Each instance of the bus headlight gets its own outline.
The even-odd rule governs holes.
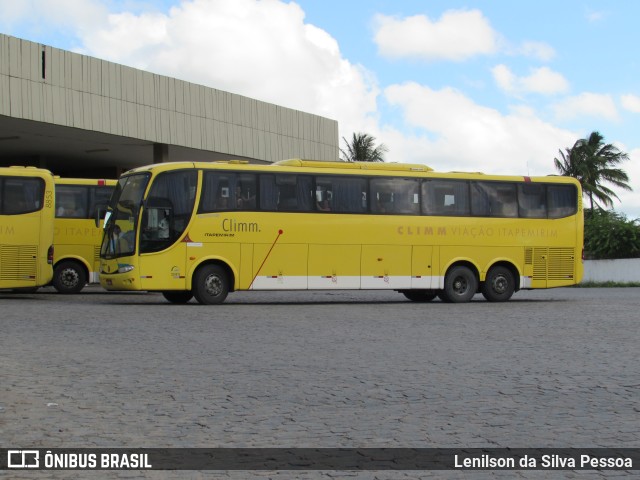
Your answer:
[[[118,267],[118,273],[127,273],[133,270],[134,268],[134,266],[133,265],[125,264],[119,264]]]

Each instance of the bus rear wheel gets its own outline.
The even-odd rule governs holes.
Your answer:
[[[481,291],[486,300],[493,302],[503,302],[509,300],[515,291],[515,279],[513,273],[507,268],[503,266],[495,266],[488,271],[485,281],[481,287]]]
[[[162,294],[166,300],[170,302],[176,304],[185,304],[189,302],[193,297],[193,293],[190,291],[163,291]]]
[[[229,292],[229,281],[228,276],[224,268],[218,265],[205,265],[197,270],[194,276],[193,283],[193,294],[198,302],[202,304],[220,304],[225,300]]]
[[[55,267],[53,277],[52,284],[59,293],[69,294],[78,293],[83,289],[87,282],[87,275],[84,269],[84,267],[77,262],[69,260],[61,262]]]
[[[400,292],[408,299],[414,302],[424,303],[432,301],[436,296],[436,292],[429,290],[407,290]]]
[[[478,282],[476,277],[472,270],[465,266],[460,265],[452,268],[445,276],[444,289],[442,293],[446,301],[453,303],[464,303],[470,301],[477,291],[478,286]]]

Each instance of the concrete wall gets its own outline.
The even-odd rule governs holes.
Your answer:
[[[584,262],[584,273],[583,282],[605,282],[609,281],[622,282],[640,282],[640,259],[618,259],[614,260],[589,260]]]
[[[82,129],[165,144],[218,152],[271,162],[287,158],[297,157],[322,160],[337,160],[339,152],[338,123],[333,120],[230,93],[63,50],[0,34],[0,115]]]

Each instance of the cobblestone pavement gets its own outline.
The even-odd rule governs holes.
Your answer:
[[[519,292],[506,304],[487,303],[479,295],[469,304],[412,303],[396,292],[247,292],[231,294],[221,306],[170,305],[157,293],[114,294],[90,286],[83,294],[63,296],[48,288],[34,294],[0,293],[0,446],[7,448],[122,447],[640,447],[640,370],[638,362],[640,291],[636,289],[565,289]],[[425,478],[469,476],[454,472],[26,472],[22,478],[211,478]],[[512,472],[482,472],[481,477],[553,477],[552,472]],[[624,476],[625,472],[557,472],[554,478]]]

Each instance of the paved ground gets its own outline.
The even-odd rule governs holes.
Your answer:
[[[35,294],[0,293],[0,446],[9,447],[640,447],[640,371],[638,358],[640,293],[638,289],[563,289],[517,293],[509,303],[490,304],[478,296],[470,304],[414,304],[395,292],[336,292],[234,293],[222,306],[170,305],[159,294],[113,294],[92,286],[82,295],[61,296],[46,288]],[[376,473],[317,472],[301,473],[273,472],[277,478],[319,478],[353,476],[358,478],[453,477],[455,472],[396,472]],[[145,478],[247,478],[247,473],[147,472]],[[24,478],[68,478],[75,472],[29,472]],[[106,473],[86,472],[74,478],[104,478]],[[117,478],[138,478],[139,472],[118,472]],[[540,479],[546,472],[525,472]],[[263,472],[248,477],[265,478]]]

